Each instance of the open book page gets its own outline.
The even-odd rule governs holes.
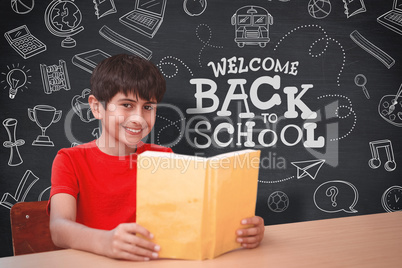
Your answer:
[[[207,158],[159,152],[145,152],[139,155],[137,162],[137,223],[145,227],[155,235],[154,242],[162,246],[159,254],[161,258],[198,259],[212,258],[240,246],[236,241],[235,230],[241,227],[240,219],[254,215],[258,181],[259,151],[250,151],[248,152],[239,151],[232,154],[228,154]]]

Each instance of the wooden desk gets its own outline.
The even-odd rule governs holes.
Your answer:
[[[74,250],[64,250],[11,257],[0,258],[0,267],[22,267],[32,268],[36,267],[47,268],[79,267],[92,268],[111,267],[115,268],[126,267],[172,267],[176,268],[185,267],[217,267],[222,268],[245,267],[260,268],[265,267],[349,267],[401,267],[402,259],[402,212],[394,212],[360,216],[296,223],[266,226],[265,237],[262,243],[258,248],[250,250],[242,249],[227,253],[213,260],[195,261],[169,260],[158,260],[136,263],[115,260],[85,252]]]

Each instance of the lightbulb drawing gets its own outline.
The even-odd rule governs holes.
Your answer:
[[[9,97],[10,99],[14,99],[17,93],[20,88],[25,86],[25,88],[27,88],[26,84],[30,84],[29,79],[31,76],[27,73],[31,70],[25,70],[25,66],[24,65],[21,69],[18,63],[16,67],[13,63],[11,68],[7,65],[8,72],[2,72],[2,73],[5,77],[6,78],[0,82],[2,83],[7,82],[8,86],[6,85],[4,89],[8,88],[9,90]]]
[[[17,90],[21,87],[24,86],[27,80],[26,74],[22,71],[19,69],[12,69],[9,73],[8,71],[7,77],[6,79],[10,87],[9,91],[9,95],[10,99],[14,99],[15,95],[17,94]]]

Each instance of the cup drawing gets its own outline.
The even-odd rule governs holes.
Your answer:
[[[36,140],[33,141],[32,145],[37,146],[49,146],[53,147],[54,143],[50,140],[49,136],[46,136],[45,133],[47,129],[51,124],[56,123],[61,119],[62,111],[48,105],[37,105],[32,109],[28,107],[28,115],[31,121],[34,121],[41,129],[43,135],[38,135]]]

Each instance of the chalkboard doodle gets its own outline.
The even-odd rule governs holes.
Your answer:
[[[384,165],[385,170],[390,172],[395,170],[397,165],[395,160],[394,153],[391,140],[385,139],[386,140],[381,140],[373,141],[369,142],[371,153],[372,158],[369,160],[368,165],[373,169],[375,169],[381,166],[381,159],[379,149],[384,148],[386,153],[387,160]]]
[[[141,34],[150,38],[153,38],[162,24],[164,17],[166,4],[167,0],[136,0],[135,2],[134,9],[118,19],[124,25],[136,31]]]
[[[149,60],[152,56],[152,51],[145,47],[123,36],[112,30],[108,27],[105,25],[99,30],[99,34],[107,40],[116,45],[132,53]]]
[[[264,8],[257,6],[245,6],[238,9],[231,19],[231,24],[235,26],[235,41],[239,47],[244,47],[244,45],[258,45],[263,48],[270,41],[269,32],[269,28],[273,23],[273,18],[271,14]]]
[[[336,94],[326,94],[328,95],[323,95],[318,97],[317,99],[328,98],[333,97],[346,99],[348,101],[348,105],[338,105],[335,110],[334,112],[336,117],[340,119],[345,119],[349,117],[349,116],[353,114],[353,120],[352,125],[348,131],[345,134],[341,135],[339,133],[338,137],[332,138],[331,137],[330,141],[337,141],[345,138],[350,135],[355,128],[357,121],[357,116],[354,110],[353,109],[351,100],[347,97],[342,95]],[[341,115],[340,113],[340,109],[345,109],[349,112],[345,115]]]
[[[361,87],[363,92],[367,99],[370,99],[370,96],[368,91],[366,87],[365,86],[367,82],[367,79],[365,75],[361,74],[357,74],[355,77],[354,81],[357,86]]]
[[[0,74],[5,75],[5,80],[2,80],[1,83],[7,82],[7,83],[9,87],[9,97],[10,99],[14,99],[19,89],[23,87],[27,89],[28,89],[27,84],[31,84],[30,80],[29,80],[32,76],[27,74],[30,72],[30,69],[25,69],[25,66],[24,66],[20,68],[19,63],[15,66],[13,63],[12,68],[12,70],[8,65],[7,67],[8,71],[7,73],[3,72]],[[7,86],[3,87],[7,89]]]
[[[38,197],[38,201],[44,201],[49,200],[50,193],[51,187],[50,185],[49,187],[48,187],[40,193]]]
[[[117,10],[115,6],[114,0],[93,0],[95,10],[95,14],[97,17],[97,19],[99,19],[107,15],[112,14],[117,12]]]
[[[326,160],[320,159],[318,160],[309,160],[303,161],[291,162],[291,164],[297,168],[297,178],[299,179],[304,177],[307,176],[314,180],[315,180],[316,177],[319,171],[323,165],[325,161]]]
[[[33,10],[34,6],[34,0],[11,0],[11,6],[14,12],[15,12],[18,14],[26,14]]]
[[[284,212],[289,206],[289,199],[287,195],[284,192],[280,191],[275,191],[268,197],[267,204],[270,210],[274,212]]]
[[[365,5],[364,0],[341,0],[344,2],[344,6],[345,12],[344,12],[347,16],[347,18],[349,18],[360,13],[363,13],[367,11]]]
[[[70,90],[71,86],[67,69],[66,61],[60,59],[58,65],[54,64],[48,67],[46,64],[40,64],[40,69],[44,92],[47,94],[51,94],[53,92],[62,90]]]
[[[359,195],[357,189],[354,185],[349,182],[344,181],[340,180],[332,180],[334,181],[329,181],[322,184],[315,190],[313,197],[314,202],[317,208],[325,212],[330,213],[340,212],[343,211],[349,213],[357,213],[358,211],[354,209],[358,201]]]
[[[92,113],[90,106],[87,100],[87,98],[92,90],[86,88],[82,91],[81,95],[75,95],[72,99],[71,104],[72,108],[76,115],[78,115],[83,122],[88,123],[93,121],[96,120],[96,119]]]
[[[394,65],[395,61],[392,57],[372,43],[363,36],[356,30],[355,30],[350,34],[350,38],[359,46],[374,57],[381,62],[389,69]]]
[[[326,17],[330,14],[332,8],[331,3],[329,0],[310,0],[308,4],[308,12],[310,15],[312,17],[316,19],[322,19]]]
[[[191,69],[181,60],[175,57],[171,56],[166,56],[162,58],[157,65],[164,77],[168,78],[172,78],[176,76],[178,74],[179,70],[178,64],[176,64],[176,62],[185,67],[192,77],[193,75],[193,73]],[[167,72],[163,67],[168,65],[173,66],[174,70],[174,72],[170,73]]]
[[[46,146],[53,147],[54,143],[50,140],[49,136],[45,135],[45,132],[51,124],[56,123],[60,120],[62,115],[62,111],[48,105],[37,105],[32,109],[28,107],[28,115],[31,121],[35,122],[41,129],[42,134],[37,136],[37,139],[33,141],[32,145],[37,146]]]
[[[401,21],[402,15],[402,1],[400,0],[394,0],[393,3],[392,9],[377,18],[377,22],[389,29],[401,35],[402,35],[402,19]]]
[[[379,103],[378,107],[378,111],[380,115],[384,120],[393,125],[400,127],[402,127],[402,95],[401,97],[402,91],[402,84],[401,84],[396,95],[386,95],[382,97]]]
[[[183,4],[183,8],[186,13],[191,16],[198,16],[202,14],[203,14],[207,7],[207,0],[184,0]]]
[[[385,211],[390,212],[401,211],[402,209],[402,186],[394,185],[396,186],[392,186],[385,191],[382,196],[381,201],[382,205],[385,210]]]
[[[84,70],[92,74],[92,73],[94,69],[97,65],[99,63],[103,60],[111,56],[107,53],[99,49],[96,49],[88,51],[77,54],[72,57],[72,63],[83,70]]]
[[[76,42],[71,36],[75,35],[84,30],[84,26],[80,26],[82,19],[82,14],[79,8],[70,0],[53,0],[47,7],[45,11],[44,18],[45,24],[49,31],[54,35],[64,38],[61,43],[61,47],[66,48],[72,48],[76,46]]]
[[[7,41],[14,50],[25,59],[32,57],[38,54],[47,50],[46,45],[33,35],[30,32],[26,25],[22,25],[7,32],[4,35]]]
[[[212,45],[211,46],[210,41],[212,37],[212,31],[209,25],[205,24],[201,24],[197,26],[196,31],[196,35],[200,42],[204,44],[200,50],[198,56],[198,58],[199,66],[202,67],[201,58],[202,58],[202,54],[205,48],[208,47],[220,49],[224,48],[222,47],[224,46]],[[208,31],[208,37],[206,40],[202,37],[201,36],[201,28],[206,28]]]
[[[30,170],[26,170],[18,186],[14,195],[13,195],[9,193],[4,193],[0,201],[0,205],[9,209],[15,204],[19,202],[24,202],[26,197],[34,184],[40,179]]]
[[[17,141],[16,134],[17,125],[18,121],[16,119],[12,118],[8,118],[3,121],[3,125],[6,129],[9,139],[10,140],[3,142],[3,146],[7,148],[10,148],[10,154],[8,164],[10,166],[17,166],[23,163],[23,161],[19,152],[18,147],[24,145],[25,143],[26,142],[22,139],[18,139]]]
[[[91,135],[97,139],[100,137],[101,133],[101,128],[97,127],[98,128],[94,128],[91,134]]]

